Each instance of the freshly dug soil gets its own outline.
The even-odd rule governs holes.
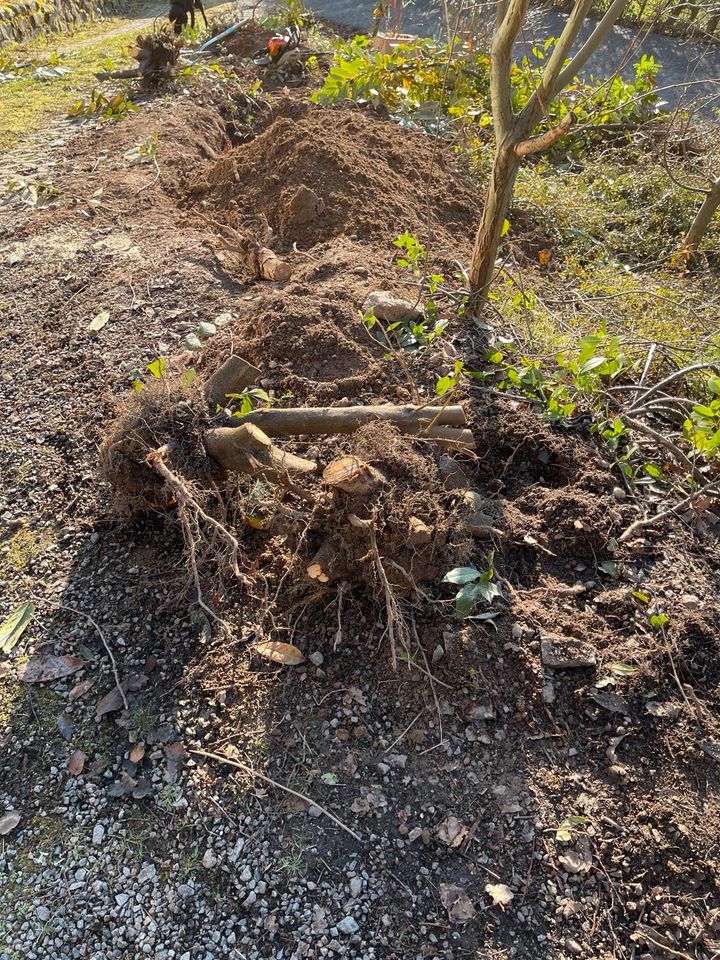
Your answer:
[[[311,507],[286,495],[279,527],[241,530],[250,588],[215,580],[205,597],[227,626],[218,633],[200,619],[173,513],[147,514],[121,525],[97,470],[98,450],[118,406],[128,408],[132,374],[162,355],[209,376],[233,349],[262,369],[262,384],[281,404],[432,399],[435,382],[459,356],[474,360],[466,326],[455,320],[441,339],[403,366],[370,337],[356,311],[373,288],[412,295],[414,285],[394,266],[391,240],[406,227],[424,237],[427,177],[435,144],[366,110],[282,106],[254,141],[232,149],[224,128],[232,120],[226,88],[152,102],[122,124],[84,129],[14,172],[51,179],[60,200],[38,212],[13,204],[0,210],[2,345],[0,380],[9,415],[1,421],[2,575],[9,607],[31,597],[65,613],[39,616],[8,659],[43,649],[86,657],[97,689],[73,704],[70,742],[57,730],[71,684],[62,681],[34,696],[6,676],[1,691],[14,690],[0,742],[3,766],[17,774],[3,785],[3,809],[21,809],[24,820],[12,838],[17,883],[43,897],[52,867],[89,848],[98,818],[108,823],[105,845],[132,883],[149,862],[158,864],[154,893],[175,926],[173,941],[152,942],[151,950],[208,950],[259,958],[292,954],[302,934],[306,956],[329,953],[334,934],[319,923],[319,909],[336,925],[350,915],[359,929],[332,951],[350,956],[556,960],[678,956],[706,960],[717,953],[719,722],[717,620],[720,568],[717,531],[698,532],[675,518],[611,554],[608,544],[645,509],[638,496],[616,496],[617,477],[581,424],[564,432],[551,428],[529,404],[491,393],[465,392],[478,457],[448,457],[424,444],[372,431],[348,439],[300,438],[287,447],[324,462],[351,449],[386,471],[398,500],[384,496],[381,556],[414,570],[406,529],[412,514],[431,522],[452,550],[423,554],[423,583],[399,602],[418,639],[396,673],[389,666],[386,611],[369,574],[316,586],[305,577],[305,563],[326,536],[340,537],[347,510],[341,502],[334,526],[317,524]],[[217,258],[206,213],[235,224],[267,218],[296,272],[285,288],[250,280],[232,257]],[[157,726],[189,747],[227,751],[321,803],[362,836],[357,843],[309,806],[200,759],[169,784]],[[477,210],[475,190],[438,148],[430,195],[439,252],[462,257]],[[458,560],[485,570],[491,549],[502,597],[467,621],[452,616],[454,589],[438,580]],[[105,903],[90,884],[66,888],[59,868],[47,895],[64,928],[37,928],[37,949],[56,952],[61,933]],[[90,624],[71,610],[93,616],[116,655],[121,676],[144,670],[148,684],[129,694],[130,709],[93,721],[95,701],[115,687],[105,647]],[[137,450],[184,429],[188,471],[200,453],[194,430],[204,415],[166,416],[160,404],[162,430],[136,416]],[[464,486],[475,488],[496,533],[468,545],[458,522]],[[278,667],[260,658],[252,644],[270,638],[293,643],[309,658],[299,667]],[[589,646],[595,666],[549,667],[542,655],[547,641]],[[157,130],[159,172],[124,162],[122,153]],[[477,911],[465,924],[447,915],[447,887],[462,889]],[[185,352],[182,339],[202,321],[218,323],[199,358]],[[141,798],[107,793],[128,769],[149,784]],[[68,753],[80,744],[88,757],[82,790],[67,775]],[[2,917],[11,930],[25,930],[36,914],[7,901]],[[247,484],[238,489],[235,506],[279,500],[276,493]],[[669,615],[666,637],[652,629],[640,592]],[[139,956],[143,936],[117,907],[114,917]],[[485,885],[500,882],[514,894],[504,911],[492,904]],[[468,832],[452,847],[441,825],[453,816]],[[34,853],[50,822],[49,856],[38,866]],[[129,749],[142,739],[151,747],[130,767]],[[111,317],[96,335],[87,325],[104,308]],[[372,571],[359,539],[351,559]],[[569,841],[557,827],[574,817]],[[104,890],[114,878],[92,874]]]
[[[204,199],[223,216],[238,224],[264,217],[279,239],[278,249],[307,248],[343,235],[362,240],[365,245],[384,248],[406,229],[425,240],[430,219],[433,254],[445,259],[466,251],[478,211],[478,190],[454,168],[451,151],[423,134],[410,132],[375,114],[352,106],[329,110],[306,103],[288,102],[275,106],[275,119],[249,144],[227,154],[195,180],[192,196]]]

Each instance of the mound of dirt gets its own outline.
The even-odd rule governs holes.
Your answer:
[[[428,211],[431,218],[434,254],[447,257],[468,245],[479,209],[477,188],[453,170],[451,155],[441,146],[436,150],[433,140],[356,107],[331,110],[307,104],[281,103],[280,114],[252,141],[223,156],[195,181],[192,192],[195,197],[207,199],[221,215],[239,224],[264,217],[279,239],[278,248],[289,249],[294,243],[303,249],[344,234],[384,248],[405,229],[426,238]]]

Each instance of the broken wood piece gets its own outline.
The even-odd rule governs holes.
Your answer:
[[[258,247],[253,253],[253,264],[257,273],[261,278],[273,281],[282,282],[289,280],[292,274],[292,269],[290,265],[280,259],[271,249],[264,247]]]
[[[131,79],[141,77],[141,71],[139,67],[117,70],[101,71],[94,74],[98,80],[117,79]]]
[[[279,258],[272,250],[258,242],[246,234],[241,233],[225,225],[215,224],[221,235],[219,239],[223,247],[231,252],[240,254],[244,259],[248,267],[256,277],[281,282],[289,280],[292,274],[292,267],[287,263]]]
[[[353,456],[343,456],[333,460],[325,469],[323,473],[323,483],[354,496],[366,496],[375,491],[384,481],[383,475],[369,464]]]
[[[446,432],[437,434],[440,427],[466,427],[466,415],[461,405],[449,405],[444,407],[403,405],[380,405],[372,406],[279,409],[275,408],[252,411],[244,416],[243,421],[257,425],[268,437],[280,437],[304,434],[346,434],[354,432],[363,426],[378,421],[393,423],[402,433],[421,434],[429,439],[449,439]],[[465,437],[471,431],[457,431]]]
[[[205,433],[204,440],[208,455],[228,471],[256,475],[263,475],[271,479],[281,482],[289,477],[300,476],[316,471],[316,463],[283,451],[273,445],[270,439],[265,433],[252,423],[244,423],[239,426],[214,428]]]
[[[329,582],[332,576],[332,572],[333,562],[336,558],[337,550],[330,541],[325,541],[318,550],[306,570],[308,577],[320,583],[325,583]]]
[[[238,355],[232,354],[206,382],[203,389],[210,402],[225,406],[227,394],[240,393],[244,389],[257,382],[261,374],[260,370],[248,361]]]

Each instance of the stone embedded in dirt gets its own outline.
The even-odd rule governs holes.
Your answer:
[[[366,299],[363,305],[363,312],[367,315],[371,310],[376,318],[386,323],[396,323],[404,321],[419,322],[423,317],[423,310],[419,308],[417,304],[397,296],[387,291],[373,291]]]
[[[7,812],[0,817],[0,836],[4,836],[10,833],[19,823],[21,819],[21,814],[17,811],[11,811],[13,810]]]
[[[294,232],[302,233],[302,228],[310,224],[325,212],[325,202],[310,188],[302,184],[297,189],[286,191],[282,194],[280,201],[284,219],[284,234],[291,237]]]
[[[547,667],[555,669],[577,669],[594,667],[597,661],[596,652],[589,644],[574,638],[563,638],[552,636],[546,636],[541,639],[541,655],[542,663]]]
[[[324,657],[321,651],[315,651],[311,653],[308,659],[315,666],[320,667],[324,661]]]
[[[412,546],[417,546],[429,543],[432,540],[433,528],[425,523],[417,517],[411,516],[409,520],[409,530],[408,543]]]
[[[493,531],[496,522],[491,501],[481,496],[478,492],[471,490],[466,490],[463,495],[463,510],[462,517],[464,527],[471,536],[482,538],[486,537]]]
[[[464,490],[469,486],[470,482],[468,477],[457,462],[451,456],[443,455],[438,459],[438,471],[443,482],[444,488],[449,491],[454,490]]]

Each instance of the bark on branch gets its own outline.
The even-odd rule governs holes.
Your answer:
[[[568,132],[572,126],[575,120],[573,113],[567,113],[556,126],[536,136],[532,137],[517,144],[515,148],[515,155],[520,158],[539,152],[548,148]]]
[[[208,455],[228,471],[265,476],[269,479],[281,482],[286,479],[311,473],[317,470],[316,463],[283,451],[273,445],[270,439],[265,433],[252,423],[244,423],[236,427],[224,427],[211,429],[204,434],[204,441]]]
[[[439,428],[456,427],[465,427],[467,421],[463,408],[458,405],[418,407],[413,406],[380,405],[382,406],[313,408],[271,409],[253,411],[243,417],[241,422],[256,425],[269,437],[280,437],[304,434],[345,434],[354,432],[364,425],[379,421],[393,423],[402,433],[419,434],[432,438],[457,439],[456,434],[443,433]],[[465,438],[470,431],[456,431]]]

